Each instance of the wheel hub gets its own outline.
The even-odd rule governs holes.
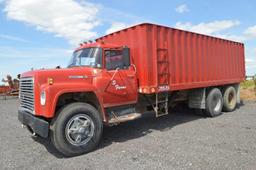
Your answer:
[[[214,109],[216,112],[220,110],[221,106],[221,99],[217,97],[214,97],[213,101],[214,103]]]
[[[76,146],[80,146],[85,144],[88,143],[93,136],[94,134],[94,124],[91,118],[88,116],[84,114],[80,114],[71,118],[68,122],[65,129],[65,134],[68,141],[70,143]]]
[[[233,93],[230,93],[228,97],[228,101],[230,106],[233,106],[235,103],[235,98]]]

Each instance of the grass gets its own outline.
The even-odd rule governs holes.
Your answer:
[[[246,89],[250,89],[255,88],[255,82],[252,80],[246,80],[241,83],[241,88]]]
[[[243,81],[240,85],[241,85],[241,89],[240,96],[241,94],[241,99],[246,100],[251,100],[256,101],[256,82],[255,82],[252,80],[247,80]]]

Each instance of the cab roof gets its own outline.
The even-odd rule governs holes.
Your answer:
[[[108,43],[104,43],[103,41],[100,42],[95,42],[89,43],[91,42],[82,43],[81,42],[80,47],[76,48],[75,51],[86,48],[94,47],[107,48],[119,48],[122,46],[120,45]]]

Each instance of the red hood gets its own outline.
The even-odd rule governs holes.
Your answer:
[[[101,70],[93,68],[87,67],[73,67],[75,68],[57,69],[38,70],[26,72],[21,75],[21,79],[24,77],[33,77],[34,81],[34,91],[35,111],[36,115],[42,115],[46,117],[51,117],[55,110],[55,106],[59,96],[64,93],[69,92],[81,91],[94,89],[93,81],[95,77],[100,76]],[[46,92],[46,96],[47,100],[46,104],[43,107],[40,103],[40,94],[43,90]],[[53,84],[49,84],[49,78],[53,79]]]
[[[41,85],[48,82],[48,78],[52,78],[54,83],[63,83],[72,82],[72,83],[80,81],[78,82],[84,81],[88,82],[88,80],[92,80],[92,78],[95,74],[101,70],[93,68],[87,67],[72,67],[74,68],[56,69],[51,69],[39,70],[29,71],[22,74],[21,77],[34,77],[35,83],[40,86]]]

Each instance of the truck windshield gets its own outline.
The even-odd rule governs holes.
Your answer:
[[[102,66],[102,50],[101,48],[93,47],[91,48],[87,48],[75,51],[68,65],[68,67],[85,66],[87,66],[97,68],[101,68]]]

